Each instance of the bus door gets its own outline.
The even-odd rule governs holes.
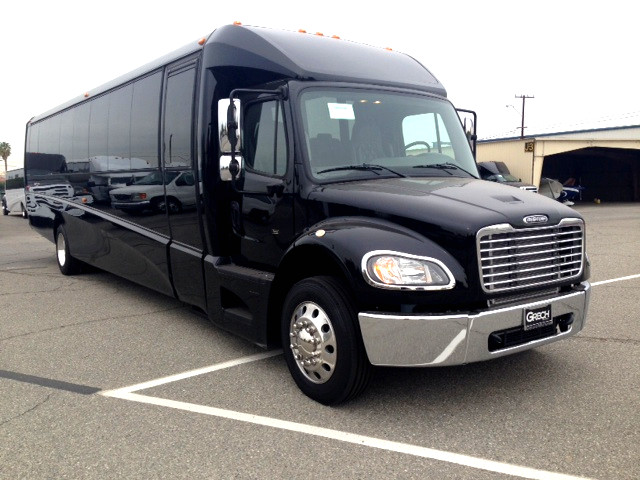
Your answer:
[[[274,271],[286,249],[292,244],[294,232],[293,197],[287,159],[287,142],[281,99],[271,99],[243,103],[242,148],[244,164],[244,178],[241,205],[236,206],[241,214],[233,217],[239,219],[233,229],[241,236],[241,260],[248,266],[269,271]]]
[[[198,306],[206,311],[205,287],[202,266],[204,246],[201,232],[198,179],[195,150],[196,89],[198,64],[196,59],[191,59],[168,66],[165,73],[163,98],[162,135],[162,168],[164,179],[165,200],[156,207],[164,215],[168,223],[171,239],[168,256],[174,289],[179,299],[187,303]]]

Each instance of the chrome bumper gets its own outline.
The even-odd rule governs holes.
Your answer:
[[[358,315],[363,339],[369,360],[373,365],[392,366],[411,366],[418,367],[455,365],[487,360],[529,349],[563,339],[577,333],[585,326],[590,294],[590,284],[584,281],[571,293],[557,297],[469,314],[451,315],[403,315],[362,312]],[[573,313],[573,322],[566,331],[544,338],[535,340],[516,346],[490,351],[488,346],[491,333],[521,326],[523,322],[523,310],[545,306],[550,304],[554,318]]]

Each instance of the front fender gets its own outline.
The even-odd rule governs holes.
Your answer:
[[[337,217],[317,223],[297,239],[286,253],[285,258],[303,247],[310,251],[322,252],[335,262],[345,276],[361,308],[380,308],[384,305],[410,304],[423,303],[427,300],[439,299],[446,293],[433,291],[423,292],[393,291],[373,286],[366,282],[361,267],[363,257],[368,253],[378,250],[386,250],[424,257],[432,257],[444,263],[453,275],[455,282],[454,289],[466,289],[468,285],[466,273],[458,261],[441,246],[412,230],[394,223],[381,219],[362,217]],[[315,250],[308,249],[312,246]]]

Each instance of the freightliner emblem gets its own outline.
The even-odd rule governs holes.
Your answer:
[[[529,224],[537,224],[544,223],[548,222],[548,217],[545,215],[530,215],[523,218],[524,223]]]

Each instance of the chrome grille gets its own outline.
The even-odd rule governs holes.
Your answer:
[[[485,292],[499,292],[551,284],[577,277],[583,272],[584,225],[581,219],[564,219],[558,225],[518,229],[506,224],[492,226],[481,229],[477,234],[478,254],[481,282]]]

